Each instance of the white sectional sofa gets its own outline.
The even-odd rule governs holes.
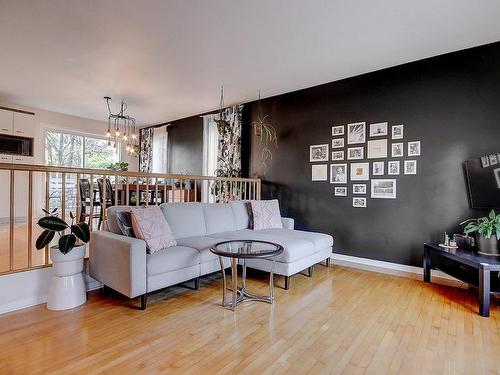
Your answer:
[[[147,293],[190,280],[194,280],[196,290],[199,286],[199,277],[220,270],[219,259],[209,249],[217,243],[228,240],[263,240],[277,243],[283,246],[284,252],[276,258],[274,273],[285,276],[285,289],[289,288],[290,276],[308,268],[310,277],[312,273],[312,265],[324,261],[328,264],[332,252],[333,238],[329,235],[318,233],[294,230],[294,220],[282,217],[283,229],[249,230],[250,222],[246,202],[236,201],[224,204],[179,203],[163,203],[160,207],[177,241],[177,246],[167,248],[153,254],[147,254],[145,241],[123,235],[117,221],[117,212],[131,209],[125,206],[114,206],[107,209],[108,231],[93,231],[89,249],[90,261],[90,275],[105,285],[131,298],[141,296],[141,308],[145,310]],[[266,271],[270,271],[271,261],[263,260],[247,260],[248,267]],[[229,260],[225,259],[226,267],[229,267]]]

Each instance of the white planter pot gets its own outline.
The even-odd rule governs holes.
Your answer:
[[[86,302],[86,291],[82,272],[83,270],[83,259],[85,255],[86,245],[74,246],[74,248],[66,254],[62,254],[56,245],[50,248],[50,255],[53,265],[53,276],[47,304],[48,310],[64,310],[76,307]]]

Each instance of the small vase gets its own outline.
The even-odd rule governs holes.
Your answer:
[[[51,286],[47,303],[48,310],[64,310],[76,307],[86,302],[86,290],[82,272],[83,270],[83,260],[85,255],[86,245],[80,245],[75,247],[65,254],[60,252],[58,246],[54,246],[50,248],[50,255],[53,265],[53,274]]]
[[[487,239],[485,236],[478,234],[477,239],[478,253],[483,255],[494,256],[500,256],[500,254],[497,237],[494,234],[491,238]]]

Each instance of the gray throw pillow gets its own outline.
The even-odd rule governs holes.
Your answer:
[[[133,229],[132,224],[131,211],[120,211],[122,212],[117,212],[116,216],[118,225],[123,235],[134,238],[136,237]]]

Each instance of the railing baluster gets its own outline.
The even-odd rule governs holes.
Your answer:
[[[65,173],[61,173],[61,219],[64,220],[65,220],[66,207],[66,175]],[[65,232],[64,230],[63,233]]]
[[[125,201],[125,205],[128,206],[129,206],[129,192],[130,194],[129,189],[129,178],[130,177],[126,176],[126,186]]]
[[[140,206],[139,205],[140,200],[139,183],[139,176],[137,176],[136,181],[136,207]]]
[[[33,171],[29,171],[28,174],[28,268],[32,268],[32,244],[33,210]]]
[[[115,175],[115,179],[114,180],[115,184],[114,195],[114,201],[115,205],[119,205],[120,202],[117,200],[119,199],[118,190],[119,184],[121,185],[119,177],[120,177],[119,175]],[[122,199],[123,197],[123,189],[122,191]]]
[[[15,213],[14,208],[14,177],[15,171],[13,168],[10,172],[10,189],[9,194],[10,198],[9,199],[10,203],[9,218],[9,269],[11,272],[14,268],[14,217]]]
[[[90,174],[89,178],[90,182],[90,199],[89,218],[89,224],[90,230],[93,230],[94,206],[95,195],[94,194],[94,175]]]
[[[45,188],[46,192],[45,197],[45,210],[49,212],[50,206],[50,172],[47,171],[45,174]],[[49,264],[49,245],[46,245],[44,249],[44,264],[47,265]]]

